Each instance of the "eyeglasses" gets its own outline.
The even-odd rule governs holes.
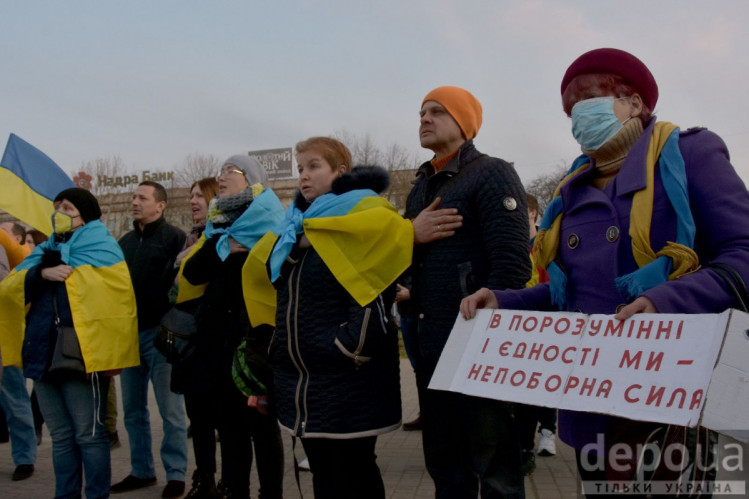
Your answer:
[[[217,178],[221,177],[223,175],[230,175],[237,174],[244,175],[243,171],[233,166],[231,166],[224,169],[221,169],[218,173]]]

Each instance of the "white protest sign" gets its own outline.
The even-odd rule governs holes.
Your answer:
[[[591,315],[563,312],[537,312],[506,310],[480,310],[475,319],[468,321],[458,318],[428,388],[453,391],[488,398],[566,409],[612,414],[633,419],[693,426],[698,422],[705,402],[708,385],[720,350],[729,314],[638,314],[625,321],[617,321],[610,315]]]
[[[707,403],[703,413],[702,425],[730,436],[740,441],[749,443],[749,314],[733,310],[730,319],[722,351],[717,364],[713,372],[707,394]]]

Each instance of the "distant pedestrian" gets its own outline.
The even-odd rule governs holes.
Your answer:
[[[149,380],[152,384],[163,423],[164,433],[160,448],[167,481],[162,497],[178,497],[184,493],[187,462],[187,438],[183,396],[170,391],[171,366],[155,348],[153,342],[160,319],[170,307],[169,292],[177,271],[174,265],[177,254],[182,250],[186,237],[182,231],[166,222],[164,214],[167,203],[167,193],[162,185],[151,181],[143,181],[137,188],[132,198],[133,231],[127,233],[119,241],[130,271],[137,303],[141,365],[124,370],[120,376],[125,426],[128,433],[131,458],[131,474],[112,486],[112,493],[125,492],[156,484],[156,477],[151,448],[152,444],[147,402]]]

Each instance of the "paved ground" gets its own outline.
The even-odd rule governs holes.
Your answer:
[[[407,432],[400,430],[381,436],[378,440],[378,462],[382,472],[388,496],[392,499],[429,498],[434,496],[434,486],[424,467],[420,432]],[[526,494],[528,498],[545,499],[570,498],[577,497],[574,451],[557,440],[558,455],[554,457],[537,457],[537,469],[526,481]],[[43,443],[39,446],[35,474],[29,480],[13,483],[10,478],[14,468],[10,455],[10,444],[0,444],[0,498],[52,498],[54,494],[54,479],[51,455],[51,442],[45,428]],[[138,491],[112,496],[124,499],[156,499],[160,497],[165,480],[163,469],[159,469],[158,446],[161,439],[161,422],[151,393],[151,410],[158,484]],[[404,421],[410,420],[416,415],[418,408],[414,378],[407,360],[401,360]],[[119,481],[129,473],[129,450],[127,444],[126,432],[122,423],[120,402],[119,432],[123,446],[112,451],[112,481]],[[298,496],[293,470],[291,439],[284,435],[287,462],[284,485],[286,497],[293,498]],[[311,475],[303,472],[300,480],[304,497],[312,499]],[[257,481],[253,469],[252,496],[257,497]],[[188,474],[195,468],[190,444],[190,459]],[[302,459],[302,451],[297,448],[298,458]]]

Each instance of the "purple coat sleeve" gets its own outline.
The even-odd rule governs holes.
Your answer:
[[[701,269],[678,279],[664,283],[644,293],[661,313],[716,313],[738,305],[725,284],[714,272],[705,266],[713,262],[720,262],[730,265],[742,276],[745,282],[749,282],[749,192],[731,164],[726,146],[718,136],[706,130],[682,137],[680,144],[686,167],[690,204],[696,227],[695,250],[700,257]]]
[[[493,291],[499,304],[499,308],[514,310],[528,310],[549,311],[554,310],[551,303],[548,283],[540,283],[530,288],[519,289],[497,290]]]

